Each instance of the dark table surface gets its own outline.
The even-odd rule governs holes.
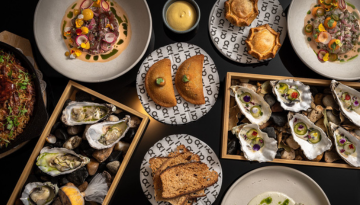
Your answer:
[[[221,128],[225,77],[228,72],[238,72],[285,76],[291,76],[311,78],[323,78],[304,65],[294,52],[288,37],[285,40],[277,56],[267,64],[255,67],[232,62],[222,55],[214,46],[210,38],[208,30],[208,19],[215,0],[197,0],[202,12],[199,28],[194,36],[179,36],[166,31],[162,18],[161,10],[166,0],[148,0],[147,2],[151,11],[153,24],[153,31],[152,40],[148,48],[148,52],[168,44],[181,41],[192,43],[201,47],[211,56],[215,63],[219,72],[221,82],[221,86],[218,100],[210,112],[196,122],[180,126],[165,125],[151,118],[150,124],[138,145],[114,194],[111,204],[150,204],[141,189],[139,177],[139,169],[144,156],[147,151],[153,144],[167,135],[184,133],[192,135],[206,142],[220,157],[221,143]],[[360,172],[356,170],[292,165],[268,163],[252,163],[245,161],[226,160],[220,159],[223,170],[223,182],[221,191],[214,204],[220,204],[226,192],[235,180],[252,170],[265,166],[287,166],[302,171],[316,181],[324,191],[331,203],[336,205],[353,204],[360,204]],[[30,40],[32,45],[35,59],[40,69],[44,74],[48,87],[48,113],[51,114],[69,79],[61,75],[48,64],[41,55],[35,42],[33,31],[33,17],[38,0],[7,1],[1,0],[1,11],[0,16],[2,20],[0,24],[0,31],[7,30]],[[131,71],[116,79],[108,82],[93,84],[85,83],[81,84],[92,89],[141,112],[146,113],[138,99],[135,84],[135,78],[142,59]],[[20,150],[0,160],[1,191],[0,204],[5,204],[9,198],[37,142],[37,138],[32,140]],[[283,7],[287,12],[291,0],[280,0]],[[300,21],[303,18],[299,16]]]

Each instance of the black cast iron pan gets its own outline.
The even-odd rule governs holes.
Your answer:
[[[35,99],[34,109],[29,121],[22,133],[17,136],[14,140],[10,141],[11,143],[6,147],[0,148],[0,154],[5,152],[11,149],[24,142],[29,140],[40,136],[48,120],[48,115],[44,103],[40,86],[40,82],[37,77],[33,79],[35,88]],[[34,67],[27,58],[24,54],[17,49],[5,43],[0,42],[0,48],[6,52],[14,54],[16,59],[20,61],[22,66],[28,70],[28,72],[34,76],[36,76],[36,72]]]

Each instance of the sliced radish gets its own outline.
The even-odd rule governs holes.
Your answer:
[[[88,41],[88,37],[85,35],[79,35],[78,37],[77,35],[76,42],[77,46],[81,46],[82,43],[87,43]]]
[[[84,0],[81,4],[80,8],[82,9],[86,9],[91,7],[93,4],[93,0]]]
[[[104,41],[111,44],[115,42],[117,38],[115,34],[111,32],[110,33],[106,33],[104,39]]]
[[[323,58],[328,52],[329,54],[329,52],[325,50],[321,50],[317,53],[319,54],[317,55],[319,60],[323,62],[324,61]]]
[[[332,38],[331,34],[325,31],[324,32],[320,32],[320,34],[319,34],[317,39],[320,43],[327,44],[331,41],[329,40],[332,40]]]
[[[108,4],[109,3],[104,0],[101,0],[101,6],[104,11],[109,11],[110,9],[110,5]]]
[[[347,6],[345,0],[338,0],[338,5],[341,10],[345,10]]]

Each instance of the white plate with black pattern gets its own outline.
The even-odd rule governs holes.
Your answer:
[[[156,205],[171,205],[166,202],[158,202],[155,200],[152,173],[149,162],[150,158],[157,157],[166,157],[172,151],[176,150],[177,146],[182,144],[190,151],[195,154],[199,155],[201,161],[207,165],[211,171],[216,171],[219,175],[218,181],[213,185],[205,189],[206,196],[199,198],[197,202],[193,203],[193,205],[210,205],[214,203],[220,192],[222,184],[222,180],[223,174],[221,165],[219,160],[215,152],[205,143],[197,138],[190,135],[184,134],[176,134],[165,137],[153,145],[147,152],[144,158],[140,168],[140,180],[141,186],[146,197],[147,197],[151,204]]]
[[[155,50],[145,59],[139,69],[136,81],[136,85],[138,96],[146,112],[155,119],[166,124],[170,124],[174,125],[185,124],[199,119],[207,113],[208,113],[215,103],[217,99],[220,85],[220,81],[218,72],[214,62],[208,54],[204,50],[197,46],[192,44],[184,43],[179,42],[162,47]],[[179,66],[187,59],[195,55],[199,55],[204,54],[203,77],[202,75],[203,83],[203,90],[205,98],[205,104],[201,105],[194,105],[184,100],[177,91],[174,83],[176,72]],[[171,69],[175,95],[177,102],[176,106],[168,108],[155,104],[148,94],[145,87],[145,79],[147,72],[152,65],[160,60],[165,58],[169,58],[171,60],[172,70]]]
[[[277,0],[259,0],[258,3],[259,14],[249,27],[238,27],[230,23],[225,17],[225,11],[224,4],[226,0],[217,0],[210,14],[209,21],[209,28],[210,36],[216,48],[226,57],[236,62],[246,64],[252,64],[262,62],[248,54],[245,41],[248,37],[251,28],[267,24],[280,34],[280,43],[283,44],[287,31],[286,15],[279,1]]]

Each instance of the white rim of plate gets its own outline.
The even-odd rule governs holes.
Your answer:
[[[209,18],[208,24],[209,32],[210,37],[214,45],[221,54],[230,60],[231,60],[237,63],[246,64],[254,64],[266,62],[272,60],[271,58],[269,59],[259,61],[250,55],[249,54],[249,58],[250,60],[254,60],[257,62],[253,62],[247,63],[249,62],[243,63],[236,60],[238,59],[234,59],[224,53],[223,53],[222,49],[218,47],[218,45],[215,41],[211,34],[211,17],[212,17],[214,12],[215,12],[216,5],[220,3],[220,1],[228,1],[226,0],[217,0],[214,5],[210,13]],[[280,43],[283,44],[287,34],[286,30],[288,29],[286,28],[281,30],[281,34],[283,32],[286,33],[282,36],[280,36]],[[281,16],[286,19],[286,21],[285,26],[288,27],[287,22],[287,17]],[[280,5],[282,10],[283,10],[282,13],[285,13],[280,3],[279,1],[279,5]],[[254,20],[254,21],[258,19],[258,17]],[[277,1],[279,0],[274,0]],[[234,26],[236,27],[235,24]],[[227,33],[229,32],[228,30]],[[279,51],[281,48],[280,46],[280,48]],[[253,28],[252,26],[251,28]],[[285,32],[284,31],[285,29]],[[246,37],[247,39],[247,36]]]
[[[152,157],[162,157],[166,156],[171,152],[175,150],[178,145],[183,144],[190,151],[200,156],[201,162],[206,164],[210,170],[214,170],[218,171],[219,176],[218,181],[213,185],[205,189],[205,193],[212,196],[210,200],[207,196],[199,198],[197,202],[193,203],[193,205],[206,205],[213,204],[216,200],[219,195],[221,189],[223,177],[223,173],[220,161],[216,154],[211,147],[201,140],[193,136],[186,134],[174,134],[165,137],[158,141],[151,147],[149,149],[145,155],[142,163],[140,167],[140,180],[141,186],[145,196],[151,204],[156,205],[171,205],[166,202],[156,202],[154,194],[154,190],[152,181],[152,173],[151,169],[149,165],[149,159]],[[164,147],[162,142],[168,143]],[[155,155],[155,148],[159,154]],[[186,141],[186,143],[182,143],[179,141]],[[212,167],[215,163],[217,167]],[[149,181],[148,178],[151,178]],[[184,138],[188,137],[188,139]],[[161,151],[157,150],[161,149]]]
[[[142,58],[147,50],[148,49],[151,38],[153,26],[152,25],[152,21],[151,12],[148,5],[146,1],[144,0],[144,4],[146,7],[148,11],[148,15],[150,23],[150,27],[147,41],[145,46],[144,49],[141,54],[132,65],[131,65],[125,70],[109,78],[104,79],[100,80],[83,80],[80,82],[96,83],[109,81],[121,76],[125,74],[133,68]],[[41,54],[45,60],[49,65],[58,72],[67,77],[70,78],[66,73],[56,69],[55,69],[57,67],[51,63],[53,62],[47,60],[41,48],[41,47],[38,46],[38,41],[40,41],[35,34],[35,29],[34,31],[35,41],[39,50]],[[39,1],[36,7],[34,15],[35,16],[37,15],[39,6],[43,0],[39,0]],[[35,19],[37,18],[34,18],[33,28],[34,27],[35,28],[36,21]]]
[[[313,68],[308,64],[306,60],[301,57],[300,53],[296,48],[296,46],[294,46],[292,38],[290,34],[289,25],[289,21],[287,21],[287,30],[289,38],[289,39],[294,50],[297,55],[302,62],[309,68],[313,71],[317,73],[318,74],[331,79],[341,80],[350,81],[360,80],[360,77],[351,77],[343,78],[329,75],[323,72],[319,71],[318,70]],[[287,17],[288,16],[290,16],[290,13],[292,9],[293,5],[295,1],[293,0],[290,5],[289,8]],[[314,1],[315,3],[315,0]],[[309,6],[310,8],[310,5]]]
[[[210,111],[217,101],[220,87],[220,80],[218,71],[214,62],[209,54],[203,49],[197,45],[183,42],[172,43],[154,50],[144,61],[140,66],[136,80],[136,86],[138,97],[145,111],[153,118],[160,122],[167,124],[176,125],[187,124],[198,120],[204,116]],[[178,104],[176,106],[168,108],[156,104],[148,95],[144,84],[146,72],[153,64],[170,56],[176,59],[169,58],[172,63],[171,68],[173,83],[174,84],[175,74],[178,68],[184,61],[190,57],[192,57],[190,51],[197,55],[202,54],[205,56],[203,68],[203,84],[206,80],[206,83],[203,87],[205,99],[205,104],[201,105],[195,105],[186,101],[178,93],[174,85],[175,96]],[[168,50],[168,48],[173,46],[178,48],[176,49],[182,48],[181,51]],[[183,45],[192,46],[188,51]],[[162,53],[162,49],[164,49],[169,53]],[[181,55],[185,55],[185,59],[181,59]],[[161,55],[161,57],[157,56],[159,50]],[[205,76],[204,75],[204,68],[206,69]],[[204,80],[206,75],[208,79]],[[177,60],[181,60],[178,63]],[[210,79],[211,75],[213,79]],[[184,113],[180,112],[184,111]]]
[[[326,199],[329,205],[330,203],[325,193],[319,185],[310,177],[304,173],[300,171],[293,168],[288,167],[284,166],[264,166],[266,167],[257,168],[250,171],[239,178],[234,182],[233,182],[231,186],[227,191],[222,200],[223,202],[224,200],[224,199],[228,198],[231,191],[235,188],[236,184],[237,184],[244,179],[254,173],[257,172],[268,169],[276,169],[280,168],[283,169],[287,169],[291,171],[301,175],[311,181],[321,192]],[[221,203],[221,205],[226,205],[222,203]]]

